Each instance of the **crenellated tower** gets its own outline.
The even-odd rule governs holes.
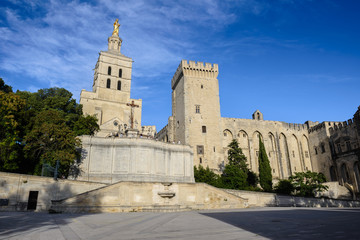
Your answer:
[[[171,81],[172,93],[172,116],[169,120],[170,135],[168,140],[192,145],[194,153],[194,165],[198,165],[209,166],[210,168],[218,170],[223,160],[223,152],[221,139],[221,121],[219,97],[218,72],[218,65],[207,63],[182,60],[175,73]]]

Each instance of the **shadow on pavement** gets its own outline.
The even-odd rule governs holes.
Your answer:
[[[59,229],[63,226],[65,226],[70,223],[73,219],[86,214],[55,214],[32,212],[0,212],[0,239],[16,238],[16,236],[23,236],[31,233],[37,231],[41,231],[41,229],[45,231]],[[85,215],[90,215],[89,213]]]
[[[251,209],[242,211],[230,212],[199,213],[201,214],[221,221],[261,236],[271,239],[360,239],[360,209],[310,209],[262,210]]]

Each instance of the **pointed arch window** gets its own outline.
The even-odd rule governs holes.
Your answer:
[[[108,75],[111,75],[111,67],[109,65],[108,70]]]
[[[117,90],[121,90],[121,81],[118,81],[117,84]]]
[[[107,79],[107,82],[106,87],[109,88],[111,87],[111,80],[109,79]]]
[[[119,69],[119,77],[122,78],[122,69]]]

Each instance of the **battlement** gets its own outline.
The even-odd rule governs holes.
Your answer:
[[[299,130],[304,130],[308,129],[308,125],[306,124],[291,123],[287,123],[283,122],[283,126],[287,128],[288,129],[296,130],[301,131]]]
[[[260,120],[255,122],[258,126],[265,126],[269,127],[281,125],[280,126],[283,128],[287,130],[304,131],[308,130],[309,128],[307,124],[293,123],[289,123],[280,121],[264,120]],[[241,125],[244,123],[248,124],[252,124],[254,123],[254,119],[234,118],[232,118],[222,117],[223,122],[226,124],[240,123],[238,124]]]
[[[333,122],[329,121],[325,121],[321,123],[314,126],[310,127],[308,132],[310,133],[315,132],[322,130],[326,130],[328,127],[329,129],[334,127],[335,126],[341,122]]]
[[[346,128],[349,127],[351,127],[354,122],[354,119],[348,119],[348,120],[343,122],[339,122],[336,124],[334,124],[334,126],[329,128],[330,134],[333,134],[339,131],[341,131]]]
[[[182,60],[177,69],[172,79],[171,84],[173,90],[181,79],[184,75],[187,76],[201,78],[214,78],[216,79],[218,75],[218,64],[215,64],[199,62],[192,61]]]

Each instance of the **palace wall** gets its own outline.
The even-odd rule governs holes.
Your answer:
[[[330,133],[329,129],[337,122],[330,122],[326,121],[316,125],[309,129],[310,146],[311,146],[310,151],[315,160],[313,165],[314,167],[314,171],[323,173],[328,180],[331,180],[329,169],[333,165],[332,161],[331,146],[329,143]]]
[[[354,114],[354,118],[340,123],[335,124],[329,129],[330,135],[329,143],[332,147],[332,155],[333,163],[330,169],[330,173],[333,180],[337,180],[341,183],[345,185],[347,183],[353,185],[355,191],[360,192],[360,166],[359,162],[360,158],[360,148],[359,119],[360,107],[359,110]]]
[[[265,146],[272,170],[273,179],[281,179],[286,178],[296,172],[301,172],[309,170],[312,171],[312,165],[311,156],[309,152],[308,127],[306,124],[291,124],[283,122],[251,119],[222,118],[223,144],[225,159],[227,158],[227,152],[229,143],[235,138],[238,142],[240,147],[247,158],[249,168],[258,174],[258,166],[259,136],[260,136]]]
[[[248,165],[253,171],[258,173],[258,166],[259,136],[262,138],[269,158],[274,179],[285,179],[296,172],[312,171],[324,173],[328,181],[340,181],[341,185],[346,182],[350,183],[360,191],[360,169],[359,165],[360,147],[359,137],[360,133],[360,109],[356,112],[352,121],[342,122],[314,122],[308,121],[304,124],[295,124],[276,121],[266,121],[260,111],[255,111],[252,119],[222,118],[220,114],[219,89],[217,76],[219,72],[218,65],[214,64],[182,60],[177,69],[171,81],[172,91],[172,113],[167,124],[155,137],[161,141],[168,142],[179,142],[189,144],[194,150],[194,165],[208,166],[217,173],[221,173],[222,168],[227,162],[227,156],[228,144],[236,138],[247,159]],[[336,151],[342,149],[340,153]]]

